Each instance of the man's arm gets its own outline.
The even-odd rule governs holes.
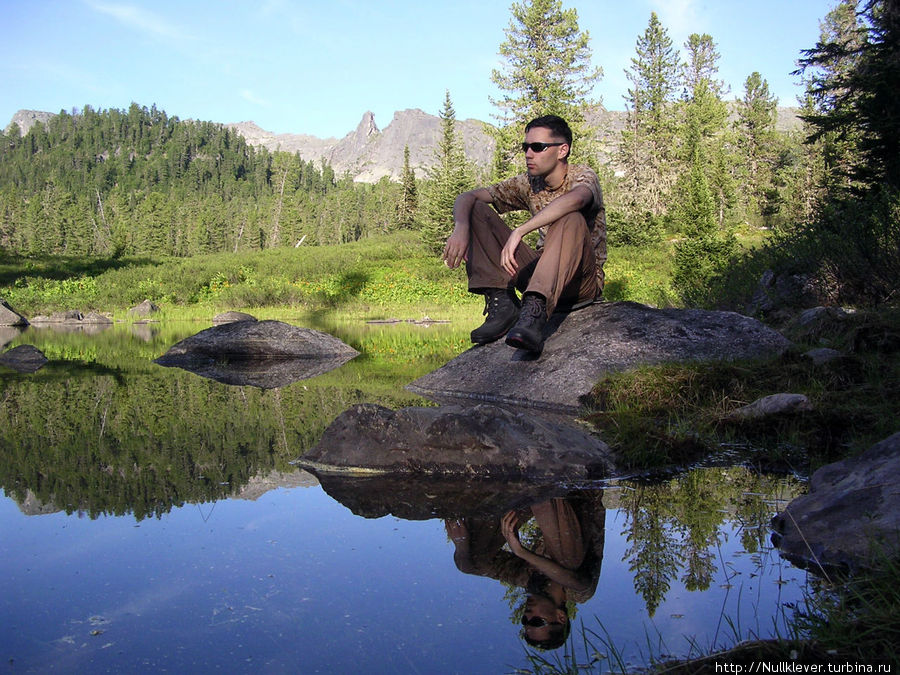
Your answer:
[[[501,253],[500,264],[511,276],[515,275],[518,268],[515,258],[515,251],[525,235],[539,228],[549,225],[566,215],[581,210],[592,202],[594,198],[593,194],[588,186],[578,185],[569,192],[560,196],[548,204],[527,221],[513,230]]]
[[[442,257],[449,268],[455,268],[468,257],[469,236],[472,210],[477,201],[488,203],[493,202],[491,194],[486,188],[480,188],[460,194],[455,200],[453,212],[454,220],[454,228],[445,245]]]

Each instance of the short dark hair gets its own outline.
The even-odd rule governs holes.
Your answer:
[[[554,115],[544,115],[531,120],[525,127],[526,133],[533,128],[546,128],[554,135],[565,140],[571,150],[573,137],[571,129],[566,121],[561,117]]]

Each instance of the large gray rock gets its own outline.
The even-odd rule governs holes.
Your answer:
[[[0,364],[22,373],[34,373],[45,365],[48,361],[45,355],[37,348],[32,345],[19,345],[0,355]]]
[[[784,352],[790,344],[783,336],[754,319],[732,312],[653,308],[633,302],[597,303],[567,315],[555,314],[548,323],[543,353],[537,358],[508,346],[501,340],[491,344],[474,347],[440,368],[412,382],[408,387],[411,391],[433,398],[468,398],[577,412],[582,399],[605,374],[639,366],[666,362],[747,359],[775,356]]]
[[[276,388],[332,370],[358,355],[357,351],[333,336],[311,329],[293,326],[279,321],[240,321],[213,326],[177,343],[155,361],[159,366],[178,367],[229,384]]]
[[[0,326],[27,326],[28,322],[26,318],[13,309],[6,301],[0,299]]]
[[[874,549],[879,547],[888,555],[896,555],[900,550],[900,433],[896,433],[858,456],[827,465],[815,472],[810,480],[809,493],[790,502],[784,511],[772,520],[773,540],[785,557],[797,563],[814,568],[853,570],[869,567],[874,559]]]
[[[263,321],[241,321],[223,324],[206,329],[177,343],[155,362],[173,361],[180,357],[197,357],[218,358],[226,356],[252,358],[268,357],[287,358],[315,358],[348,355],[355,356],[358,352],[337,338],[313,329],[293,326],[279,321],[267,320]]]
[[[337,417],[320,439],[297,463],[322,478],[321,473],[380,474],[405,474],[554,481],[601,478],[610,475],[614,468],[609,448],[601,441],[574,427],[529,413],[515,412],[489,404],[469,406],[415,407],[393,411],[375,404],[363,404],[352,407]]]

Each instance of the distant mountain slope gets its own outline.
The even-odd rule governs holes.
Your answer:
[[[440,118],[418,109],[397,111],[385,130],[379,129],[371,112],[366,112],[355,130],[341,139],[323,139],[301,134],[274,134],[261,129],[253,121],[225,125],[242,134],[248,143],[265,147],[270,150],[297,152],[308,162],[325,158],[339,175],[348,172],[361,182],[375,182],[385,176],[395,179],[402,173],[404,149],[408,144],[410,151],[410,163],[420,178],[434,163],[434,151],[440,136]],[[488,165],[493,152],[493,141],[485,130],[485,125],[477,120],[463,120],[456,123],[457,130],[462,136],[465,153],[470,160],[481,166]]]
[[[440,136],[440,118],[418,109],[408,109],[396,112],[384,130],[379,129],[371,111],[365,113],[356,129],[340,139],[331,138],[323,139],[305,134],[275,134],[261,128],[252,121],[224,124],[229,128],[241,134],[250,145],[265,147],[271,151],[280,150],[299,154],[304,160],[316,162],[323,158],[330,163],[338,175],[348,173],[360,182],[376,182],[384,176],[397,180],[402,172],[404,147],[408,145],[410,150],[410,164],[421,178],[435,162],[434,151]],[[457,130],[462,135],[464,149],[469,160],[482,167],[488,166],[495,145],[484,123],[473,119],[457,120]],[[626,116],[625,112],[597,108],[588,120],[596,125],[602,153],[601,161],[610,162],[615,155]],[[10,122],[18,124],[23,134],[37,122],[46,123],[53,113],[20,109]],[[801,128],[797,108],[778,108],[778,130],[787,131]]]

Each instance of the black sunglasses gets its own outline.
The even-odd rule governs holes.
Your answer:
[[[521,145],[522,151],[525,152],[529,149],[535,152],[542,152],[549,147],[556,146],[560,146],[566,143],[560,142],[551,143],[535,142],[529,143],[523,142]]]
[[[551,622],[541,617],[534,617],[528,618],[523,616],[521,622],[523,626],[542,627],[555,622]]]

